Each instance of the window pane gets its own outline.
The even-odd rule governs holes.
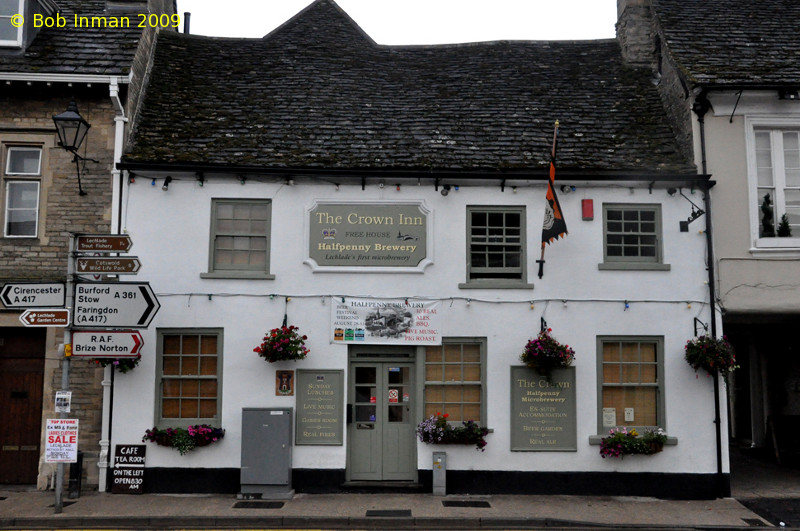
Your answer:
[[[35,211],[25,210],[9,210],[7,213],[7,220],[6,235],[11,236],[28,236],[35,237],[37,234],[37,215]]]
[[[217,379],[219,366],[218,357],[218,336],[205,334],[189,333],[187,334],[166,334],[161,337],[162,358],[161,385],[161,418],[204,419],[209,422],[217,418],[217,400],[219,383]],[[198,378],[201,373],[205,378]]]
[[[16,209],[36,209],[38,205],[39,186],[38,182],[24,182],[19,181],[8,183],[8,207]]]
[[[11,175],[15,174],[28,175],[39,175],[40,171],[41,149],[19,148],[8,148],[8,157],[7,174]],[[14,34],[14,39],[17,37]]]
[[[182,354],[195,354],[199,353],[199,336],[189,335],[191,336],[183,336],[182,343]]]
[[[425,377],[426,381],[443,381],[443,369],[441,365],[435,365],[428,364],[426,367],[426,375]]]
[[[7,41],[16,41],[18,35],[19,29],[14,27],[13,26],[10,21],[10,18],[0,18],[0,40]]]
[[[465,365],[463,369],[463,381],[478,382],[481,380],[481,370],[480,365]]]
[[[444,399],[444,390],[443,386],[438,386],[432,385],[426,387],[426,401],[431,402],[442,402]]]
[[[602,389],[601,408],[615,408],[618,424],[630,426],[658,426],[658,401],[659,393],[657,351],[658,343],[650,341],[609,341],[602,344],[601,355],[603,365],[602,376]],[[634,420],[625,423],[624,419],[625,408],[633,410]]]
[[[444,345],[445,355],[444,362],[461,362],[461,345],[454,345]]]

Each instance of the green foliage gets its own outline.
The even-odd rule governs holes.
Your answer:
[[[791,237],[792,235],[791,227],[789,223],[788,217],[785,213],[781,217],[777,231],[777,237]]]
[[[610,429],[609,436],[601,440],[600,454],[603,458],[610,457],[617,457],[621,458],[627,455],[650,455],[660,452],[663,448],[664,443],[667,441],[667,436],[662,429],[646,431],[643,435],[639,435],[634,428],[629,433],[625,427],[619,430]]]

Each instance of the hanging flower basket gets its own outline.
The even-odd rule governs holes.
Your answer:
[[[141,442],[154,442],[160,446],[171,447],[179,451],[180,455],[184,455],[197,447],[206,446],[216,442],[225,436],[225,429],[213,427],[207,424],[190,426],[186,428],[172,428],[160,429],[156,427],[147,430]]]
[[[299,334],[297,326],[283,326],[273,329],[265,335],[261,344],[253,350],[270,363],[288,360],[300,360],[305,359],[310,350],[305,347],[304,341],[307,340],[307,336]]]
[[[133,370],[139,363],[142,355],[139,355],[134,358],[95,358],[94,362],[104,368],[109,365],[112,365],[115,369],[121,373],[126,373]]]
[[[552,370],[571,366],[574,359],[575,354],[574,350],[567,345],[562,345],[554,338],[550,334],[553,330],[549,328],[540,332],[537,338],[528,341],[519,359],[528,367],[536,370],[543,375],[549,380]]]
[[[685,346],[685,359],[695,370],[702,369],[706,370],[710,375],[720,374],[727,380],[728,375],[737,368],[734,349],[724,336],[721,338],[715,338],[705,335],[688,340]]]
[[[608,437],[602,438],[600,450],[601,457],[617,457],[622,458],[626,455],[652,455],[662,451],[664,443],[667,441],[667,436],[662,429],[646,431],[643,435],[639,435],[634,428],[629,433],[625,427],[619,430],[610,430]]]
[[[475,444],[477,449],[483,451],[487,443],[484,438],[489,432],[488,428],[480,426],[472,420],[462,422],[462,426],[453,427],[448,424],[447,420],[448,414],[442,414],[437,412],[436,415],[432,415],[419,424],[417,430],[417,435],[420,441],[429,444]]]

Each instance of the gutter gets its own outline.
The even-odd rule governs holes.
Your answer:
[[[476,180],[549,180],[549,170],[545,167],[538,169],[458,170],[433,168],[428,170],[395,168],[330,168],[308,167],[277,167],[204,163],[158,162],[126,162],[117,163],[117,169],[133,172],[217,173],[222,174],[253,174],[282,177],[291,176],[316,176],[352,178],[363,177],[389,177],[401,179],[447,179]],[[662,172],[627,170],[568,170],[558,169],[557,174],[558,180],[573,180],[607,182],[613,181],[685,183],[693,184],[712,183],[709,175],[692,172]]]
[[[707,265],[709,293],[711,337],[715,339],[717,335],[716,318],[716,308],[715,263],[713,241],[712,215],[710,194],[708,189],[704,189],[704,205],[706,213],[706,243],[708,264]],[[730,497],[730,486],[725,484],[723,470],[721,422],[721,412],[719,374],[714,379],[714,414],[717,470],[716,475],[717,497]],[[700,132],[701,162],[703,175],[707,173],[706,145],[705,138],[704,116],[711,109],[711,105],[706,96],[707,92],[704,88],[696,97],[691,109],[697,116]]]
[[[0,80],[5,81],[41,82],[50,83],[70,83],[89,84],[93,83],[104,84],[127,84],[131,82],[132,74],[124,75],[107,75],[85,74],[23,73],[15,72],[0,72]]]

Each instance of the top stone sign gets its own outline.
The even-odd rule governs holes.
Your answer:
[[[111,253],[124,252],[129,251],[132,246],[132,240],[128,235],[120,234],[98,234],[94,235],[90,234],[77,235],[76,241],[75,252]]]

